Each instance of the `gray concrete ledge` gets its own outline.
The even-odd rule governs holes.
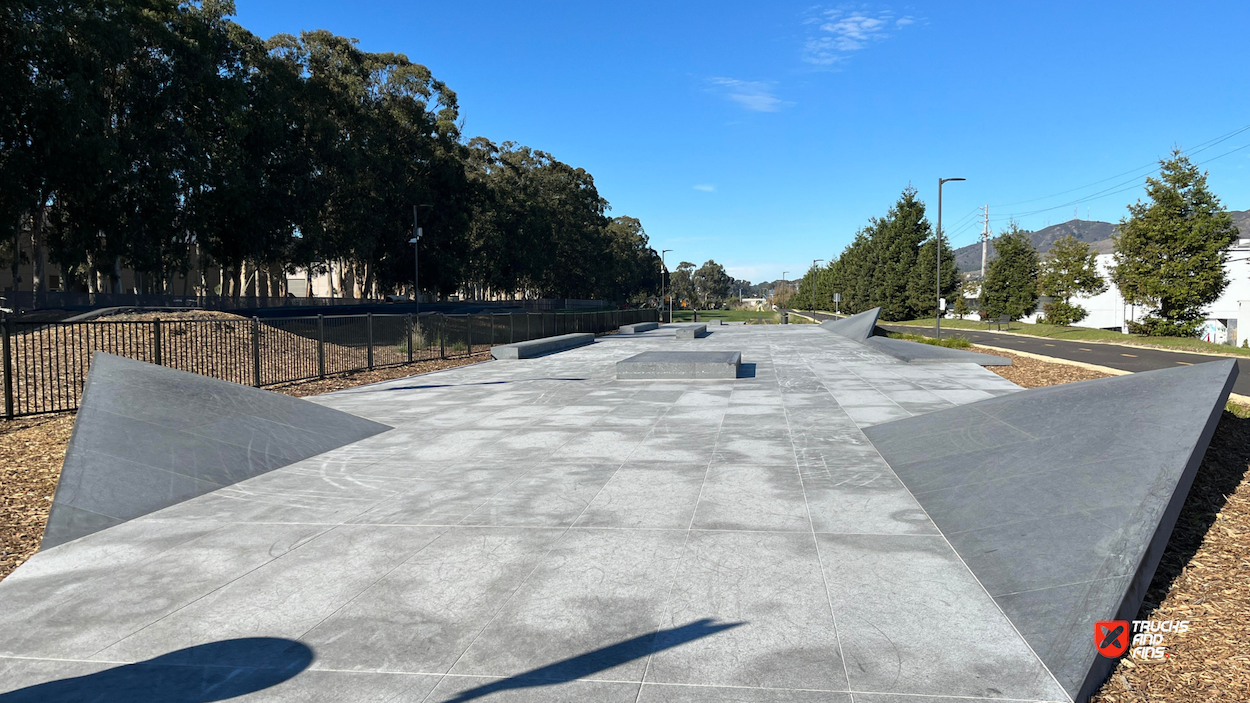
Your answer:
[[[499,360],[511,360],[532,358],[594,343],[594,333],[573,333],[563,335],[492,347],[491,352],[492,359]]]
[[[619,326],[619,330],[621,334],[633,334],[647,331],[656,330],[659,326],[659,322],[644,322]]]
[[[677,329],[675,336],[677,340],[691,340],[708,336],[707,328],[705,324],[699,324]]]
[[[653,351],[642,353],[617,362],[617,379],[737,379],[742,353],[734,351],[712,351],[704,352],[682,351]]]

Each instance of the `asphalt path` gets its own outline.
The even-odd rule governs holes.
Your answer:
[[[1132,372],[1136,372],[1176,367],[1226,359],[1222,356],[1180,352],[1117,344],[1070,341],[976,330],[944,328],[943,335],[950,333],[965,337],[973,343],[1081,362]],[[1237,358],[1238,376],[1233,388],[1234,393],[1250,396],[1250,358]],[[933,328],[881,324],[877,326],[890,331],[933,335]],[[801,311],[801,314],[821,320],[837,319],[830,315]]]

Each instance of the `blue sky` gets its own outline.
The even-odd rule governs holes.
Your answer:
[[[319,28],[359,39],[364,50],[401,52],[426,65],[459,95],[466,135],[521,142],[591,172],[614,214],[639,217],[657,249],[672,249],[667,262],[718,260],[735,276],[757,281],[799,276],[815,259],[835,257],[869,217],[882,215],[911,182],[936,218],[936,178],[958,176],[969,180],[944,187],[944,225],[955,247],[976,242],[981,231],[976,208],[989,203],[993,230],[1011,215],[1030,230],[1073,218],[1119,221],[1153,163],[1176,145],[1191,150],[1250,125],[1250,55],[1245,44],[1250,2],[953,2],[913,4],[813,4],[805,2],[486,2],[237,0],[239,22],[261,36]],[[1250,209],[1250,136],[1250,129],[1193,155],[1210,173],[1210,183],[1229,209]]]

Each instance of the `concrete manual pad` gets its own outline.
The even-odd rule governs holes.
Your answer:
[[[732,379],[737,378],[742,353],[734,351],[647,351],[617,362],[616,375],[618,379],[644,380],[649,379]]]
[[[0,699],[90,700],[115,684],[125,700],[208,700],[224,691],[240,701],[534,701],[881,703],[975,700],[1029,702],[1070,700],[866,438],[863,427],[1021,391],[976,364],[910,365],[812,325],[718,327],[716,347],[741,351],[753,373],[708,384],[685,379],[619,380],[616,362],[641,352],[672,352],[675,340],[667,330],[599,337],[596,343],[521,363],[482,363],[335,392],[304,401],[394,428],[38,553],[0,583]],[[288,643],[244,659],[224,644],[241,640]],[[175,404],[163,427],[182,422]]]
[[[653,321],[651,322],[644,322],[631,324],[621,325],[618,331],[622,334],[634,334],[658,329],[660,323]]]
[[[1096,653],[1093,633],[1095,621],[1135,619],[1238,372],[1234,359],[1036,389],[868,428],[865,433],[976,576],[1074,700],[1085,701],[1105,679],[1115,662]]]
[[[707,336],[708,333],[706,324],[699,324],[680,327],[676,330],[675,338],[679,340],[691,340]]]
[[[384,431],[391,427],[293,397],[98,352],[92,360],[41,546],[46,549]]]
[[[572,333],[561,335],[496,346],[491,348],[491,358],[497,360],[510,360],[529,359],[594,343],[596,336],[592,333]]]

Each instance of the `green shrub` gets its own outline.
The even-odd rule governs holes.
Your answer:
[[[1069,326],[1084,319],[1088,316],[1088,311],[1081,306],[1057,300],[1044,304],[1044,323],[1059,326]]]
[[[966,337],[958,336],[945,337],[939,340],[928,336],[906,333],[890,333],[888,336],[892,338],[950,348],[956,348],[963,349],[971,347],[971,343]]]

